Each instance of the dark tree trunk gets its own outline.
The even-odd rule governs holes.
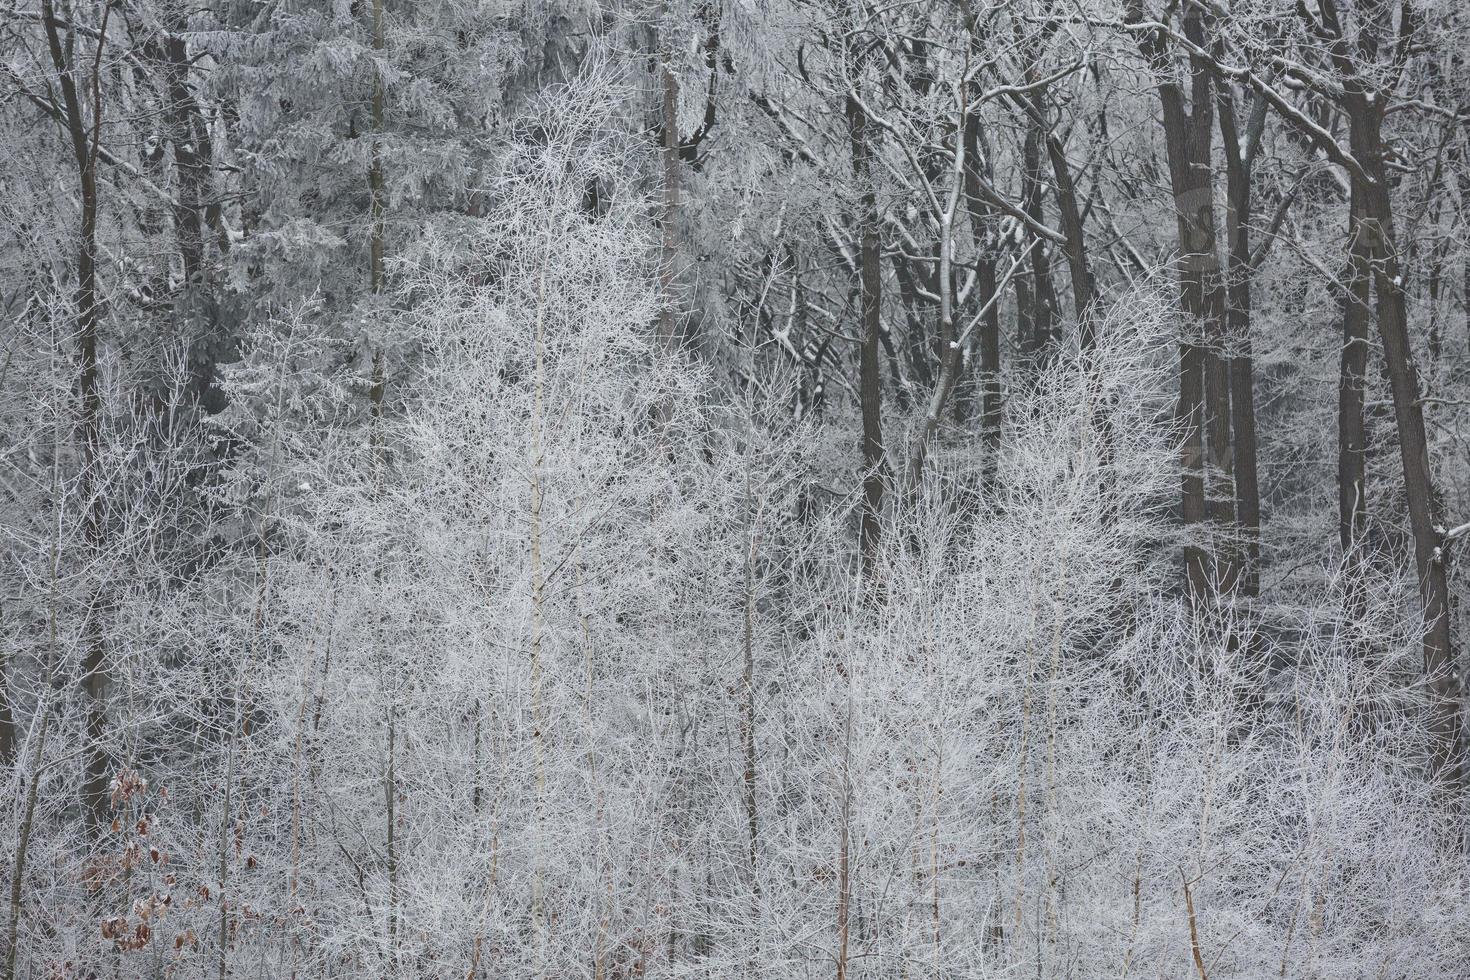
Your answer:
[[[1065,153],[1065,148],[1047,121],[1046,89],[1041,88],[1028,97],[1012,92],[1011,99],[1027,117],[1029,126],[1046,149],[1054,180],[1057,206],[1065,241],[1064,246],[1073,296],[1074,309],[1078,320],[1082,347],[1089,351],[1095,344],[1093,317],[1096,294],[1095,281],[1087,254],[1082,210],[1077,198],[1075,183]],[[1032,215],[1040,222],[1039,212]]]
[[[1178,416],[1183,433],[1181,488],[1181,515],[1187,536],[1211,518],[1217,534],[1230,530],[1234,493],[1228,486],[1235,461],[1230,447],[1228,370],[1222,353],[1225,322],[1225,297],[1216,244],[1211,151],[1214,125],[1211,68],[1199,58],[1191,56],[1189,105],[1160,35],[1140,33],[1140,48],[1160,78],[1158,87],[1179,242],[1181,309],[1193,323],[1180,345],[1180,393]],[[1215,559],[1196,541],[1187,538],[1184,550],[1186,587],[1194,600],[1213,599],[1216,591],[1233,589],[1237,576],[1232,558]],[[1190,7],[1183,17],[1184,33],[1193,44],[1204,47],[1204,22],[1198,10]],[[1143,20],[1142,0],[1128,0],[1128,19]],[[1212,493],[1206,502],[1207,474]]]
[[[676,348],[679,343],[679,304],[677,295],[678,223],[681,204],[680,169],[680,150],[678,132],[678,82],[666,62],[661,68],[662,93],[661,112],[661,145],[663,210],[660,219],[661,245],[660,275],[663,307],[659,318],[659,339],[666,348]]]
[[[82,454],[78,496],[84,502],[83,535],[88,552],[97,557],[105,549],[105,503],[98,480],[101,450],[98,348],[99,303],[96,276],[98,197],[96,168],[101,126],[100,60],[111,6],[105,8],[98,44],[98,57],[92,73],[92,124],[89,132],[76,82],[79,70],[62,45],[51,0],[42,0],[42,14],[52,63],[58,77],[66,125],[77,167],[81,206],[77,267],[76,309],[78,365],[76,434]],[[102,584],[94,582],[83,616],[82,684],[87,703],[85,774],[82,794],[93,833],[99,835],[108,823],[111,758],[106,745],[107,706],[110,682],[102,620],[107,603]]]
[[[1057,308],[1051,268],[1050,243],[1041,240],[1030,252],[1031,282],[1024,294],[1018,287],[1018,299],[1024,298],[1021,321],[1024,325],[1023,351],[1033,369],[1042,365],[1047,361],[1047,353],[1055,341]],[[1041,153],[1044,136],[1041,122],[1029,118],[1023,146],[1022,206],[1027,215],[1038,224],[1044,224],[1043,190],[1044,186]]]
[[[0,766],[10,765],[14,761],[15,741],[15,728],[9,684],[12,669],[11,656],[7,651],[0,655]]]
[[[1470,249],[1463,249],[1461,260],[1461,301],[1463,309],[1467,347],[1470,347]],[[1459,168],[1457,174],[1457,183],[1459,190],[1459,198],[1463,205],[1470,201],[1470,132],[1467,132],[1465,140],[1461,147]]]
[[[1443,244],[1436,244],[1430,251],[1427,258],[1428,266],[1426,277],[1426,282],[1428,305],[1428,337],[1431,371],[1438,366],[1442,358],[1442,334],[1440,310],[1440,300],[1442,292],[1443,270],[1445,249]],[[1438,220],[1437,214],[1434,220]]]
[[[1095,345],[1095,316],[1096,290],[1095,281],[1087,254],[1082,212],[1077,199],[1075,187],[1062,144],[1054,134],[1049,132],[1047,136],[1048,151],[1055,180],[1058,209],[1064,237],[1075,311],[1079,327],[1081,345],[1084,351],[1091,351]]]
[[[1077,197],[1075,184],[1063,144],[1047,121],[1046,89],[1039,89],[1029,98],[1015,93],[1013,100],[1036,126],[1041,127],[1054,180],[1057,209],[1061,223],[1080,346],[1095,384],[1100,381],[1095,372],[1096,329],[1099,312],[1095,278],[1088,258],[1083,212]],[[1101,441],[1100,458],[1106,464],[1112,460],[1116,439],[1111,427],[1108,406],[1100,400],[1094,400],[1091,414],[1093,425]]]
[[[1430,700],[1431,771],[1449,795],[1456,792],[1463,778],[1463,746],[1459,719],[1461,687],[1453,650],[1443,536],[1436,497],[1417,370],[1408,332],[1407,303],[1394,227],[1392,201],[1381,130],[1385,100],[1356,99],[1358,111],[1350,113],[1350,141],[1354,155],[1362,164],[1370,182],[1358,181],[1363,214],[1360,236],[1367,239],[1377,305],[1377,323],[1391,388],[1424,619],[1423,662]]]
[[[1253,269],[1250,240],[1251,182],[1254,157],[1265,119],[1265,100],[1257,98],[1244,135],[1237,126],[1232,91],[1223,84],[1219,89],[1220,126],[1227,171],[1227,338],[1229,346],[1230,421],[1233,432],[1235,515],[1240,539],[1240,593],[1248,598],[1259,595],[1260,563],[1260,503],[1258,482],[1252,346],[1251,335]]]
[[[971,223],[971,231],[977,247],[976,265],[978,296],[977,301],[983,305],[994,297],[997,289],[997,259],[990,214],[982,196],[980,180],[991,158],[978,116],[971,113],[962,137],[965,141],[964,192]],[[987,484],[994,482],[1002,435],[1003,397],[1000,374],[1000,306],[998,302],[991,305],[977,328],[975,340],[981,407],[982,476]]]
[[[862,417],[863,497],[860,531],[860,547],[865,579],[872,581],[879,546],[881,506],[884,488],[879,351],[881,296],[880,248],[876,196],[869,170],[870,153],[866,115],[858,100],[847,98],[846,103],[854,176],[861,190],[858,221],[861,329],[859,384]]]
[[[1339,540],[1345,556],[1353,557],[1361,542],[1366,520],[1366,448],[1365,399],[1368,358],[1370,352],[1369,331],[1371,294],[1369,236],[1364,230],[1361,195],[1355,186],[1350,207],[1348,230],[1349,251],[1343,299],[1343,330],[1339,377],[1338,414],[1338,480]]]
[[[183,33],[182,16],[174,15],[161,42],[167,90],[166,121],[173,151],[178,190],[172,211],[185,282],[178,306],[181,319],[190,332],[190,388],[196,402],[211,413],[223,409],[223,394],[216,384],[216,367],[221,353],[216,321],[205,284],[206,198],[212,153],[206,123],[200,117],[188,81],[191,66]]]

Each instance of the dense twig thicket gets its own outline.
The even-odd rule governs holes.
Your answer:
[[[818,978],[1463,978],[1470,955],[1464,580],[1454,559],[1470,531],[1470,16],[1453,0],[1019,0],[943,3],[711,0],[593,4],[407,0],[0,0],[0,979],[98,977]]]

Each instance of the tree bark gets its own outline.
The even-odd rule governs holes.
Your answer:
[[[1423,663],[1429,699],[1432,774],[1449,800],[1457,797],[1463,781],[1463,736],[1459,719],[1462,690],[1452,643],[1444,542],[1432,472],[1418,374],[1408,332],[1406,295],[1394,227],[1392,201],[1381,129],[1386,100],[1356,99],[1358,111],[1350,113],[1350,144],[1371,182],[1357,181],[1364,207],[1360,233],[1367,241],[1376,298],[1378,329],[1389,377],[1424,618]]]
[[[1023,297],[1027,308],[1021,315],[1020,322],[1024,325],[1023,350],[1033,369],[1043,366],[1048,359],[1048,352],[1056,340],[1057,305],[1051,269],[1050,243],[1043,240],[1031,252],[1031,288],[1017,297]],[[1044,136],[1041,121],[1028,117],[1023,147],[1022,190],[1022,209],[1037,224],[1044,224],[1043,181],[1041,152]]]
[[[676,295],[679,236],[678,227],[681,198],[680,148],[678,133],[678,82],[667,60],[670,53],[666,51],[661,70],[662,91],[661,148],[663,210],[660,222],[661,238],[660,276],[663,305],[659,322],[659,339],[666,349],[676,349],[679,345],[679,301]]]
[[[742,645],[743,662],[740,703],[740,733],[743,767],[741,785],[748,834],[747,869],[750,881],[750,948],[747,959],[747,976],[757,975],[761,892],[758,863],[759,840],[758,758],[756,736],[757,717],[755,656],[756,578],[756,562],[759,545],[758,524],[761,512],[754,507],[750,472],[747,468],[745,494],[747,548],[745,558]]]
[[[1368,358],[1371,291],[1370,274],[1369,235],[1363,226],[1363,205],[1359,188],[1353,188],[1347,232],[1349,247],[1343,301],[1343,330],[1339,377],[1338,412],[1338,488],[1339,540],[1344,556],[1352,558],[1360,545],[1366,521],[1366,431],[1364,411]]]
[[[0,767],[8,766],[13,762],[15,750],[16,735],[10,688],[10,679],[12,672],[12,656],[9,651],[0,651]],[[3,625],[3,618],[0,618],[0,625]]]
[[[1055,183],[1059,215],[1066,240],[1065,248],[1082,349],[1089,352],[1095,347],[1095,322],[1096,284],[1087,254],[1082,212],[1078,202],[1074,183],[1061,141],[1048,130],[1046,141]]]
[[[15,980],[19,934],[25,878],[42,776],[41,768],[50,728],[52,705],[48,700],[41,709],[30,770],[26,783],[24,807],[16,833],[17,837],[15,856],[11,871],[4,980]]]
[[[1002,439],[1003,397],[1000,375],[1000,304],[993,301],[997,288],[997,252],[990,210],[984,203],[981,180],[990,164],[990,153],[977,112],[968,116],[962,137],[965,141],[965,198],[971,223],[971,235],[976,244],[976,265],[978,300],[989,307],[977,328],[975,349],[978,353],[978,373],[981,408],[982,479],[987,485],[994,482]]]
[[[1463,249],[1461,255],[1461,302],[1463,310],[1467,347],[1470,347],[1470,249]],[[1460,166],[1457,173],[1457,183],[1460,202],[1470,202],[1470,133],[1467,133],[1461,147],[1460,158]]]
[[[371,109],[371,156],[368,176],[370,195],[369,211],[370,231],[370,286],[373,293],[380,294],[384,287],[385,235],[385,191],[382,161],[382,136],[384,127],[385,87],[381,71],[374,70]],[[383,0],[372,0],[372,49],[381,55],[385,48],[383,17]]]
[[[881,306],[881,276],[876,195],[871,178],[866,114],[859,100],[849,97],[846,106],[854,176],[861,190],[858,219],[861,328],[859,383],[862,421],[863,497],[860,531],[860,548],[865,579],[871,582],[875,568],[880,536],[880,511],[884,489],[881,396],[878,354]]]
[[[212,153],[207,124],[200,116],[188,82],[191,65],[183,32],[186,26],[181,12],[171,11],[160,47],[167,90],[165,117],[173,153],[178,189],[172,208],[177,245],[183,268],[185,284],[178,304],[182,322],[192,329],[190,357],[190,387],[194,400],[208,412],[217,412],[224,407],[224,397],[216,383],[216,367],[219,359],[221,339],[217,335],[217,325],[212,300],[205,288],[206,198]]]
[[[98,197],[96,171],[101,125],[100,63],[111,6],[105,6],[92,73],[92,120],[90,134],[83,118],[83,106],[76,82],[77,68],[62,45],[52,0],[41,0],[50,56],[58,78],[67,129],[77,168],[81,205],[77,268],[76,307],[78,370],[77,436],[81,451],[79,498],[84,502],[83,535],[87,550],[96,557],[105,549],[105,503],[97,479],[101,453],[99,372],[97,356],[100,315],[96,276]],[[101,620],[106,602],[101,583],[94,583],[84,610],[82,682],[87,701],[87,742],[83,798],[95,835],[108,825],[110,758],[105,745],[107,709],[110,682]]]
[[[1226,300],[1230,423],[1233,435],[1235,527],[1240,538],[1239,591],[1245,598],[1259,595],[1260,569],[1260,501],[1258,481],[1252,345],[1252,295],[1254,271],[1250,244],[1251,186],[1253,164],[1265,120],[1265,99],[1255,99],[1245,134],[1238,131],[1233,94],[1225,82],[1218,86],[1219,120],[1227,174],[1226,234],[1228,243]]]
[[[1181,517],[1187,535],[1209,518],[1217,534],[1230,530],[1234,494],[1229,488],[1234,462],[1230,446],[1228,369],[1221,352],[1224,337],[1225,301],[1216,241],[1211,150],[1214,125],[1211,68],[1202,58],[1190,55],[1188,106],[1160,34],[1140,33],[1140,48],[1160,78],[1158,86],[1179,243],[1181,309],[1194,324],[1180,343],[1180,393],[1178,415],[1183,433],[1181,488]],[[1218,591],[1232,590],[1238,577],[1232,558],[1215,556],[1195,541],[1186,540],[1184,551],[1186,589],[1193,600],[1213,600]],[[1183,32],[1194,45],[1203,47],[1205,28],[1202,14],[1194,7],[1183,13]],[[1143,20],[1143,0],[1128,0],[1127,15],[1132,22]]]

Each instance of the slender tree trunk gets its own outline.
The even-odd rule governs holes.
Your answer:
[[[396,970],[399,926],[399,863],[396,802],[398,793],[396,778],[398,750],[396,684],[391,676],[388,681],[390,691],[386,722],[386,763],[383,778],[386,870],[388,879],[387,914],[388,940],[387,963]],[[382,72],[374,70],[371,109],[371,154],[368,178],[370,195],[370,288],[373,295],[381,295],[385,291],[386,223],[386,198],[382,151],[385,116],[386,88]],[[381,479],[386,450],[382,433],[386,382],[386,357],[380,347],[373,352],[372,379],[369,391],[375,484]],[[371,10],[372,47],[381,59],[385,50],[384,0],[373,0]],[[373,574],[380,579],[382,570],[380,564]]]
[[[370,195],[370,283],[373,294],[380,294],[384,287],[385,235],[385,192],[382,162],[382,139],[384,126],[385,88],[382,72],[374,70],[371,107],[371,156],[368,176]],[[385,48],[383,0],[372,0],[372,47],[380,56]]]
[[[216,866],[218,890],[216,895],[218,942],[216,965],[217,980],[226,980],[228,973],[228,959],[230,946],[228,889],[229,885],[229,849],[233,812],[233,791],[236,772],[236,754],[238,750],[236,735],[240,728],[241,719],[237,716],[232,723],[231,737],[227,749],[227,760]],[[237,689],[236,693],[237,705],[239,693]]]
[[[1002,442],[1003,412],[1003,392],[1001,380],[1000,325],[1000,302],[991,302],[996,299],[997,283],[995,258],[988,255],[977,260],[977,284],[981,301],[991,305],[982,321],[977,334],[978,367],[982,399],[981,428],[982,471],[988,484],[996,479]]]
[[[163,42],[167,96],[165,114],[178,182],[178,190],[173,203],[173,216],[176,237],[186,282],[191,286],[197,285],[203,259],[203,232],[199,200],[201,196],[202,169],[189,111],[192,100],[187,87],[188,59],[184,39],[178,32],[181,24],[171,23]]]
[[[1205,434],[1203,422],[1204,375],[1204,350],[1193,338],[1187,337],[1180,342],[1180,393],[1176,415],[1183,429],[1181,472],[1181,518],[1187,535],[1196,534],[1206,518],[1205,483]],[[1184,547],[1185,579],[1190,596],[1196,600],[1204,600],[1212,594],[1212,581],[1208,552],[1196,541],[1187,539]]]
[[[861,295],[861,332],[859,383],[863,432],[862,449],[864,472],[860,546],[865,579],[872,582],[879,545],[882,497],[884,492],[884,464],[878,348],[881,325],[881,276],[877,202],[869,165],[868,122],[860,101],[849,96],[846,103],[854,176],[861,189],[858,217],[859,272]]]
[[[747,956],[747,976],[754,977],[758,974],[754,965],[758,962],[760,933],[759,924],[761,893],[757,861],[759,845],[758,780],[756,736],[755,655],[756,577],[756,558],[759,545],[758,530],[759,512],[754,509],[749,471],[746,475],[747,550],[744,573],[744,599],[742,641],[743,665],[742,671],[740,732],[743,758],[742,794],[746,815],[748,839],[748,872],[750,879],[750,926],[751,944]]]
[[[530,643],[531,704],[534,771],[534,795],[535,847],[544,847],[546,780],[546,754],[542,703],[546,586],[542,549],[544,490],[543,480],[545,409],[545,269],[543,264],[538,284],[534,331],[534,402],[532,416],[531,494],[529,512],[529,534],[532,616]],[[535,961],[539,975],[544,964],[546,921],[543,872],[539,855],[532,855],[531,924],[537,949]]]
[[[1361,542],[1366,520],[1366,431],[1364,411],[1367,368],[1370,349],[1369,330],[1371,293],[1370,276],[1370,237],[1363,227],[1361,192],[1354,186],[1347,230],[1349,246],[1343,301],[1343,330],[1339,377],[1338,414],[1338,483],[1339,541],[1344,554],[1352,561]]]
[[[105,504],[98,481],[101,451],[98,337],[100,314],[96,275],[98,203],[97,162],[101,131],[100,65],[111,4],[104,9],[91,76],[92,121],[89,133],[77,84],[78,68],[68,57],[57,30],[58,21],[51,0],[42,0],[42,12],[52,64],[57,74],[67,129],[77,167],[81,204],[80,237],[78,245],[76,304],[78,364],[77,437],[81,451],[79,498],[84,502],[83,535],[88,552],[95,557],[105,549]],[[107,825],[111,761],[105,738],[110,680],[102,622],[107,603],[101,583],[93,584],[84,610],[82,682],[87,702],[87,743],[83,796],[93,833],[99,835]]]
[[[840,822],[839,826],[836,929],[837,935],[836,980],[846,980],[848,975],[851,907],[851,832],[852,786],[851,775],[852,693],[849,685],[847,711],[843,734],[843,748],[841,780]]]
[[[953,345],[947,348],[940,366],[940,377],[930,397],[926,412],[910,444],[905,469],[903,491],[909,498],[918,493],[930,440],[935,434],[945,411],[947,401],[956,386],[962,362],[962,349],[969,344],[972,331],[998,304],[997,293],[993,289],[986,306],[982,308]],[[1026,257],[1023,253],[999,285],[1002,289]],[[1040,246],[1034,241],[1027,248],[1032,249]]]
[[[41,775],[53,711],[58,707],[53,697],[58,688],[59,650],[59,592],[61,539],[59,535],[50,542],[49,567],[49,585],[47,601],[47,651],[42,678],[46,693],[39,709],[39,719],[26,790],[24,810],[16,832],[16,849],[11,871],[7,933],[6,962],[4,980],[14,980],[24,893],[25,877],[40,791]],[[53,465],[50,489],[53,495],[59,494],[59,472]],[[59,452],[62,440],[59,432],[53,430],[53,452]]]
[[[1074,310],[1078,321],[1083,349],[1090,350],[1095,344],[1094,326],[1091,322],[1096,295],[1095,281],[1087,254],[1082,210],[1076,195],[1076,188],[1064,146],[1047,121],[1046,88],[1040,88],[1029,96],[1011,92],[1011,99],[1027,117],[1030,135],[1033,131],[1038,142],[1044,144],[1052,172],[1059,216],[1065,241],[1064,248],[1073,295]],[[1040,169],[1039,153],[1035,165]],[[1033,215],[1040,222],[1041,215],[1037,213]]]
[[[989,148],[977,112],[972,112],[967,119],[963,138],[965,142],[965,197],[971,222],[971,232],[977,246],[976,268],[979,303],[988,304],[988,310],[978,326],[975,347],[978,352],[978,370],[981,404],[982,479],[988,484],[994,481],[1002,437],[1003,395],[1000,374],[1000,304],[994,301],[997,288],[997,256],[989,210],[984,203],[980,184],[990,160]]]
[[[1026,334],[1024,350],[1034,368],[1045,363],[1050,349],[1056,338],[1057,306],[1051,268],[1050,243],[1043,240],[1031,251],[1032,282],[1026,296],[1029,307],[1029,330]],[[1042,144],[1044,140],[1041,122],[1028,118],[1026,135],[1023,143],[1022,208],[1038,224],[1044,224],[1043,188],[1044,182],[1041,159]]]
[[[391,969],[397,970],[397,960],[399,921],[399,860],[397,834],[397,799],[398,793],[396,776],[398,750],[396,697],[389,704],[387,714],[387,755],[383,786],[385,805],[386,847],[386,868],[388,880],[388,961]]]
[[[25,878],[30,844],[34,830],[41,778],[41,766],[49,732],[52,706],[49,700],[42,708],[36,738],[36,743],[26,787],[23,811],[18,829],[15,855],[11,871],[7,928],[7,941],[4,980],[15,980],[19,933]]]
[[[1087,252],[1082,213],[1076,194],[1075,186],[1062,142],[1048,130],[1046,140],[1055,183],[1058,208],[1063,233],[1066,238],[1066,254],[1082,348],[1089,353],[1095,346],[1095,321],[1096,287]]]
[[[16,750],[16,733],[10,688],[10,678],[13,671],[9,649],[0,652],[0,768],[13,764]],[[0,619],[0,629],[3,629],[3,619]]]
[[[1428,306],[1428,337],[1431,373],[1441,364],[1443,350],[1440,300],[1442,291],[1445,246],[1441,243],[1434,246],[1427,257],[1428,268],[1426,275],[1426,283]],[[1433,220],[1438,220],[1437,214]]]
[[[1252,343],[1252,296],[1254,272],[1250,245],[1251,183],[1254,158],[1265,121],[1266,101],[1257,97],[1244,134],[1236,124],[1233,95],[1227,85],[1220,84],[1218,91],[1221,136],[1227,170],[1227,285],[1226,290],[1230,423],[1233,435],[1235,514],[1240,543],[1240,595],[1258,597],[1260,576],[1260,501],[1258,479]]]
[[[661,238],[660,274],[663,306],[660,313],[659,339],[666,348],[673,349],[680,345],[679,330],[680,301],[676,293],[678,287],[677,276],[681,198],[681,183],[678,117],[679,85],[667,60],[671,52],[664,51],[665,60],[661,67],[662,96],[661,109],[661,149],[663,210],[660,222]]]
[[[1461,302],[1463,310],[1467,347],[1470,347],[1470,249],[1461,249]],[[1457,169],[1457,184],[1459,192],[1459,199],[1462,203],[1470,201],[1470,132],[1467,132],[1460,152],[1460,165]]]
[[[1238,553],[1240,549],[1235,518],[1234,453],[1232,445],[1229,368],[1231,360],[1226,348],[1223,284],[1216,283],[1216,299],[1210,302],[1210,315],[1206,321],[1205,388],[1208,452],[1206,467],[1208,507],[1213,539],[1215,588],[1227,595],[1234,593],[1239,585],[1240,574]]]

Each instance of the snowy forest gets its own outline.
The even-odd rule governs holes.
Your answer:
[[[1470,782],[1464,649],[1470,638],[1470,517],[1470,9],[1454,0],[0,0],[0,978],[521,978],[1462,980],[1470,974]]]

